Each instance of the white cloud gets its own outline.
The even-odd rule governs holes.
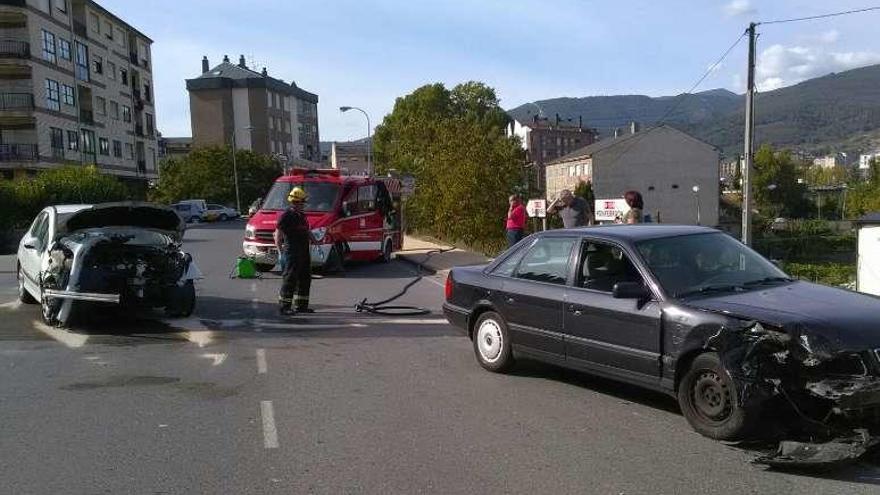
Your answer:
[[[835,29],[830,30],[820,34],[819,38],[821,42],[828,43],[834,43],[839,39],[840,35],[839,31]]]
[[[793,46],[787,46],[776,44],[765,49],[759,56],[756,71],[757,88],[762,91],[768,91],[795,84],[804,80],[825,75],[834,72],[838,72],[873,64],[880,63],[880,52],[840,52],[828,51],[821,47]]]
[[[751,0],[732,0],[723,7],[724,13],[729,17],[741,16],[743,15],[756,13],[756,9],[752,7]]]

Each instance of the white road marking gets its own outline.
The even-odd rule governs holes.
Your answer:
[[[257,349],[256,353],[258,372],[260,374],[267,374],[267,365],[265,349]]]
[[[205,353],[200,356],[207,359],[212,359],[213,361],[212,366],[217,366],[223,363],[227,357],[227,353]]]
[[[426,280],[438,286],[446,288],[445,287],[445,281],[443,282],[441,282],[430,277],[426,277],[422,279],[425,280]]]
[[[410,318],[366,318],[362,320],[372,325],[380,325],[384,324],[389,325],[442,325],[448,324],[448,320],[441,318],[428,319]]]
[[[272,328],[298,330],[336,329],[343,328],[364,328],[369,325],[359,323],[339,324],[313,324],[297,323],[294,319],[289,323],[269,322],[261,323],[261,327],[268,328]]]
[[[17,309],[22,305],[21,301],[16,300],[9,302],[0,304],[0,308],[16,310]]]
[[[257,292],[257,285],[256,281],[252,281],[250,285],[250,288],[251,292]]]
[[[207,329],[203,331],[190,331],[183,334],[185,338],[189,341],[198,345],[199,348],[204,347],[209,344],[212,340],[213,333]]]
[[[261,411],[263,431],[264,447],[268,449],[277,448],[279,447],[277,432],[275,423],[273,406],[271,401],[261,401]]]
[[[46,325],[38,321],[34,321],[33,325],[35,329],[45,334],[68,347],[73,348],[81,348],[87,341],[89,336],[69,332],[64,330]]]

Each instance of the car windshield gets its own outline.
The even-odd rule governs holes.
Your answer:
[[[665,291],[674,297],[684,297],[712,292],[745,290],[763,285],[788,281],[788,276],[770,262],[735,239],[723,233],[708,233],[647,240],[636,243],[637,249]]]
[[[296,186],[302,187],[308,195],[308,199],[305,206],[305,211],[322,212],[326,212],[332,210],[335,204],[339,191],[339,185],[334,183],[322,182],[304,182],[300,183],[280,182],[276,182],[269,191],[263,204],[261,209],[272,210],[279,210],[284,209],[289,205],[287,197],[293,187]]]

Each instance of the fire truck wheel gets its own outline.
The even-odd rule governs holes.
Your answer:
[[[381,263],[388,263],[392,260],[392,256],[393,248],[391,239],[386,239],[383,246],[382,255],[380,259]]]

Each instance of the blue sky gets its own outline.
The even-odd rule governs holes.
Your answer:
[[[339,113],[339,105],[359,106],[370,112],[374,127],[393,107],[395,99],[426,83],[442,82],[450,86],[468,80],[481,80],[496,88],[505,109],[543,98],[622,94],[668,95],[685,92],[743,31],[749,21],[797,17],[870,6],[871,0],[690,0],[631,0],[626,2],[582,0],[252,0],[153,0],[147,3],[128,0],[98,0],[103,5],[155,40],[153,48],[158,126],[165,136],[190,136],[189,105],[184,80],[199,75],[201,56],[207,55],[213,67],[226,53],[235,61],[241,53],[274,75],[318,94],[321,140],[346,140],[364,137],[367,128],[361,113]],[[765,91],[828,73],[880,62],[880,11],[824,20],[760,27],[758,85]],[[741,43],[699,89],[722,87],[742,92],[747,43]]]

